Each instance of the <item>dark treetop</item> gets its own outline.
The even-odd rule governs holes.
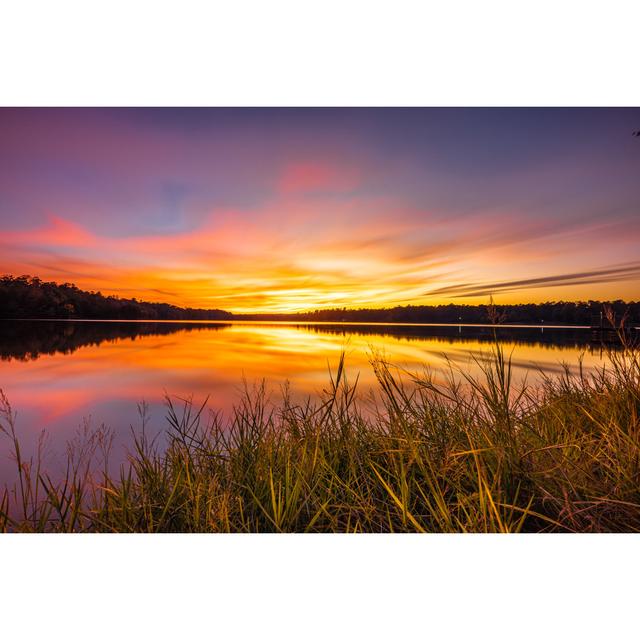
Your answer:
[[[626,315],[626,325],[640,325],[640,302],[626,302],[619,300],[606,303],[596,301],[574,302],[550,302],[538,304],[478,305],[399,306],[386,309],[329,309],[287,314],[233,314],[222,310],[183,308],[164,303],[154,303],[103,295],[99,293],[82,291],[72,284],[60,284],[42,281],[35,277],[23,276],[17,277],[5,276],[0,279],[0,319],[38,318],[45,319],[194,320],[268,320],[371,323],[380,322],[405,323],[487,323],[499,318],[499,322],[511,324],[551,324],[592,325],[606,306],[610,308],[618,322]]]
[[[21,318],[93,319],[198,320],[217,320],[230,318],[231,314],[221,310],[213,309],[208,310],[177,307],[171,304],[146,302],[112,296],[104,296],[98,292],[86,292],[69,283],[61,284],[50,282],[42,282],[39,278],[26,276],[17,277],[5,276],[0,279],[0,318],[8,319]]]

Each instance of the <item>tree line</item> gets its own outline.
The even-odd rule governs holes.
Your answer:
[[[640,324],[640,302],[627,302],[620,300],[606,302],[589,300],[578,302],[548,302],[537,304],[497,304],[463,305],[452,304],[429,306],[421,306],[413,305],[374,309],[364,308],[358,309],[336,308],[289,314],[235,314],[234,319],[257,320],[273,320],[368,323],[372,322],[413,323],[485,324],[494,322],[510,324],[551,324],[590,325],[598,320],[603,312],[603,322],[607,324],[605,309],[611,309],[618,323],[624,316],[626,325]]]
[[[0,279],[0,318],[9,319],[23,318],[82,319],[166,320],[215,320],[231,318],[231,314],[217,309],[204,309],[182,308],[171,304],[139,301],[135,298],[130,299],[103,295],[99,292],[86,292],[69,283],[59,284],[52,282],[43,282],[38,277],[22,276],[18,277],[4,276]]]
[[[296,313],[274,313],[235,314],[217,309],[184,308],[165,303],[153,303],[84,291],[69,283],[42,282],[38,277],[25,276],[15,277],[6,275],[0,278],[0,318],[8,319],[25,318],[150,320],[267,320],[370,323],[375,322],[404,323],[422,323],[481,324],[493,321],[497,318],[504,324],[551,324],[592,325],[608,307],[618,321],[625,316],[627,325],[640,325],[640,302],[627,302],[620,300],[605,302],[592,300],[576,302],[564,301],[522,304],[447,305],[423,306],[412,305],[378,309],[363,308],[359,309],[335,308]]]

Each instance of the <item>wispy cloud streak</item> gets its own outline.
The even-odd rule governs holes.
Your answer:
[[[525,279],[487,283],[472,283],[453,285],[432,289],[424,294],[428,296],[447,297],[471,297],[486,296],[498,293],[511,292],[528,289],[582,285],[600,283],[609,283],[640,279],[640,262],[636,262],[588,271]]]

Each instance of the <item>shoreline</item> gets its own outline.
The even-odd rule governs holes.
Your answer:
[[[0,322],[76,322],[107,323],[136,323],[179,324],[228,325],[232,324],[243,325],[272,325],[295,326],[390,326],[413,327],[459,327],[505,329],[568,329],[591,330],[595,328],[588,325],[549,324],[526,324],[504,323],[500,324],[480,323],[415,323],[411,322],[341,321],[285,320],[238,320],[234,319],[222,320],[196,320],[122,319],[68,318],[0,318]],[[628,330],[639,330],[640,326],[632,325],[624,328]]]

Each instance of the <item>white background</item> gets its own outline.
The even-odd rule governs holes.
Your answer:
[[[638,73],[639,7],[638,2],[494,1],[411,2],[278,0],[214,2],[20,0],[0,3],[0,105],[417,105],[640,105]],[[4,638],[405,638],[637,638],[637,582],[640,566],[639,535],[258,536],[8,536],[0,536],[0,632]]]

